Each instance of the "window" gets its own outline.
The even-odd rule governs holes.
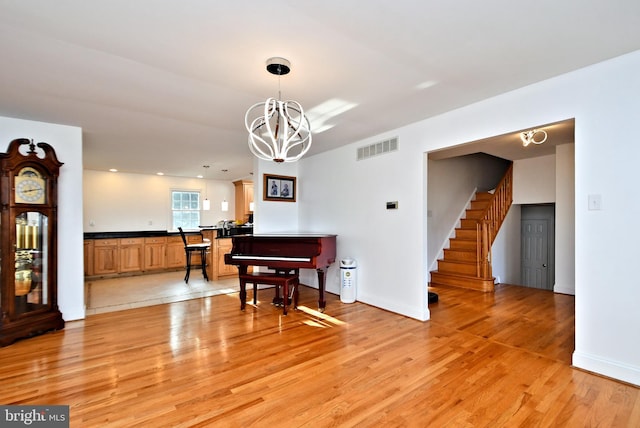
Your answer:
[[[186,229],[198,229],[200,222],[200,192],[194,191],[172,191],[172,222],[173,230],[175,230],[179,227]]]

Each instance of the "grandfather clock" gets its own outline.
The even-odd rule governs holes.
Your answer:
[[[54,150],[49,144],[42,142],[36,144],[26,139],[16,139],[10,143],[7,153],[0,153],[0,304],[1,308],[0,331],[0,346],[5,346],[20,338],[27,337],[64,327],[64,321],[58,307],[57,298],[57,180],[62,163],[58,161]]]

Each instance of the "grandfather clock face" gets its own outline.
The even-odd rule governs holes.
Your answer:
[[[34,204],[46,204],[46,180],[39,171],[31,167],[23,167],[14,178],[15,188],[15,203]]]

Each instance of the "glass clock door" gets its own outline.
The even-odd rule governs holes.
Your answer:
[[[15,274],[15,316],[47,307],[49,300],[47,279],[48,277],[48,246],[48,217],[39,212],[28,211],[16,216]]]

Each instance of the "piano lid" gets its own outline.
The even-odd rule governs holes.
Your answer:
[[[338,235],[334,234],[310,233],[255,233],[253,234],[248,234],[243,236],[252,236],[258,238],[276,238],[280,237],[285,238],[297,237],[306,238],[315,238],[334,237]]]
[[[241,235],[232,236],[233,246],[230,253],[225,255],[225,264],[249,265],[253,264],[262,266],[300,268],[324,268],[335,261],[336,253],[336,235],[320,234],[275,234]]]

